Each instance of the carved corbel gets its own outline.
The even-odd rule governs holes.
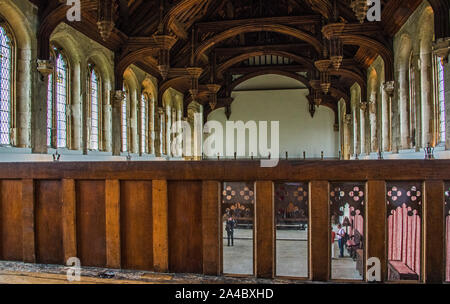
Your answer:
[[[115,107],[121,107],[122,105],[122,103],[125,98],[125,92],[121,90],[114,90],[116,91],[112,91],[112,106]]]
[[[395,81],[388,81],[383,84],[383,89],[390,98],[392,98],[394,96],[395,88]]]
[[[155,43],[159,50],[158,59],[158,68],[163,79],[163,80],[167,79],[169,73],[170,67],[170,51],[174,44],[176,43],[177,39],[169,35],[163,35],[157,34],[153,36]]]
[[[53,61],[49,60],[39,60],[38,58],[37,63],[37,69],[38,71],[41,75],[41,79],[42,81],[51,74],[53,73],[54,69],[54,65]]]
[[[448,64],[450,52],[450,37],[446,38],[443,38],[439,39],[433,43],[433,49],[436,56],[440,58],[442,63],[442,65],[444,65]]]

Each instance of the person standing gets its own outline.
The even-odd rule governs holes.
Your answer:
[[[338,230],[336,234],[336,238],[338,241],[339,248],[340,252],[340,256],[338,257],[343,258],[344,256],[344,249],[345,235],[345,231],[342,227],[341,224],[338,224],[337,227]]]
[[[227,219],[226,224],[226,229],[228,240],[228,246],[230,246],[230,240],[231,242],[231,246],[234,246],[234,230],[236,223],[236,221],[231,216]]]

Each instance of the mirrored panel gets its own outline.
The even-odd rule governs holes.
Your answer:
[[[227,274],[250,275],[254,275],[254,265],[253,261],[254,251],[254,209],[255,201],[254,182],[224,182],[222,189],[221,217],[222,223],[223,273]]]
[[[330,204],[331,256],[331,278],[345,280],[364,280],[365,259],[364,255],[365,247],[365,233],[364,229],[365,211],[365,182],[348,182],[346,183],[330,183]]]
[[[445,245],[446,251],[446,281],[450,283],[450,182],[446,182],[445,187],[445,206],[444,210],[445,214],[444,216],[445,224],[445,235],[446,241]]]
[[[308,183],[275,183],[275,207],[276,243],[276,275],[284,277],[300,277],[304,278],[308,277],[308,253],[309,249],[308,240],[309,207],[308,200]]]
[[[421,258],[422,210],[422,203],[423,195],[421,182],[389,182],[387,185],[387,210],[388,232],[388,280],[393,281],[407,280],[410,281],[416,281],[420,280],[421,272]]]

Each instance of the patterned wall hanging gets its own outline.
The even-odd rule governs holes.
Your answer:
[[[394,214],[395,210],[399,208],[403,208],[404,204],[408,209],[408,216],[412,216],[416,214],[421,217],[422,215],[422,201],[423,197],[422,186],[421,182],[392,182],[387,184],[387,215],[388,217]]]
[[[338,218],[344,216],[344,209],[347,204],[350,211],[350,217],[360,216],[364,218],[365,202],[365,184],[362,182],[350,182],[346,183],[332,183],[330,187],[330,209],[332,221],[333,224],[337,224]]]
[[[308,210],[308,183],[275,183],[275,214],[277,223],[286,223],[294,221],[306,221],[307,223],[309,213]]]
[[[255,195],[254,188],[254,183],[250,182],[224,182],[222,192],[222,215],[233,216],[237,219],[242,218],[253,218],[254,212]]]

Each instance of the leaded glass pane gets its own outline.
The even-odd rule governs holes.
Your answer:
[[[52,133],[53,123],[53,76],[51,73],[48,77],[47,101],[47,146],[51,146]]]
[[[147,153],[147,102],[146,97],[142,94],[141,101],[141,139],[142,151],[143,153]]]
[[[125,88],[125,86],[124,85],[123,91],[125,92],[125,96],[122,103],[122,112],[121,116],[122,126],[122,152],[126,152],[128,148],[127,145],[127,105],[128,93]]]
[[[64,59],[61,54],[58,54],[56,61],[56,99],[56,111],[57,133],[57,148],[67,147],[67,120],[66,116],[67,104],[67,68],[66,63]]]
[[[445,95],[445,90],[444,73],[444,69],[442,64],[440,60],[438,60],[438,80],[439,92],[439,96],[440,128],[440,141],[445,143],[446,139],[446,122]]]
[[[99,96],[98,83],[98,79],[94,69],[92,70],[90,80],[90,88],[91,110],[91,124],[90,141],[90,145],[91,149],[95,150],[99,150],[99,129],[98,125],[99,117],[99,111],[98,100]]]
[[[0,145],[10,145],[11,112],[11,74],[12,70],[11,59],[11,42],[5,31],[3,27],[0,27]]]

